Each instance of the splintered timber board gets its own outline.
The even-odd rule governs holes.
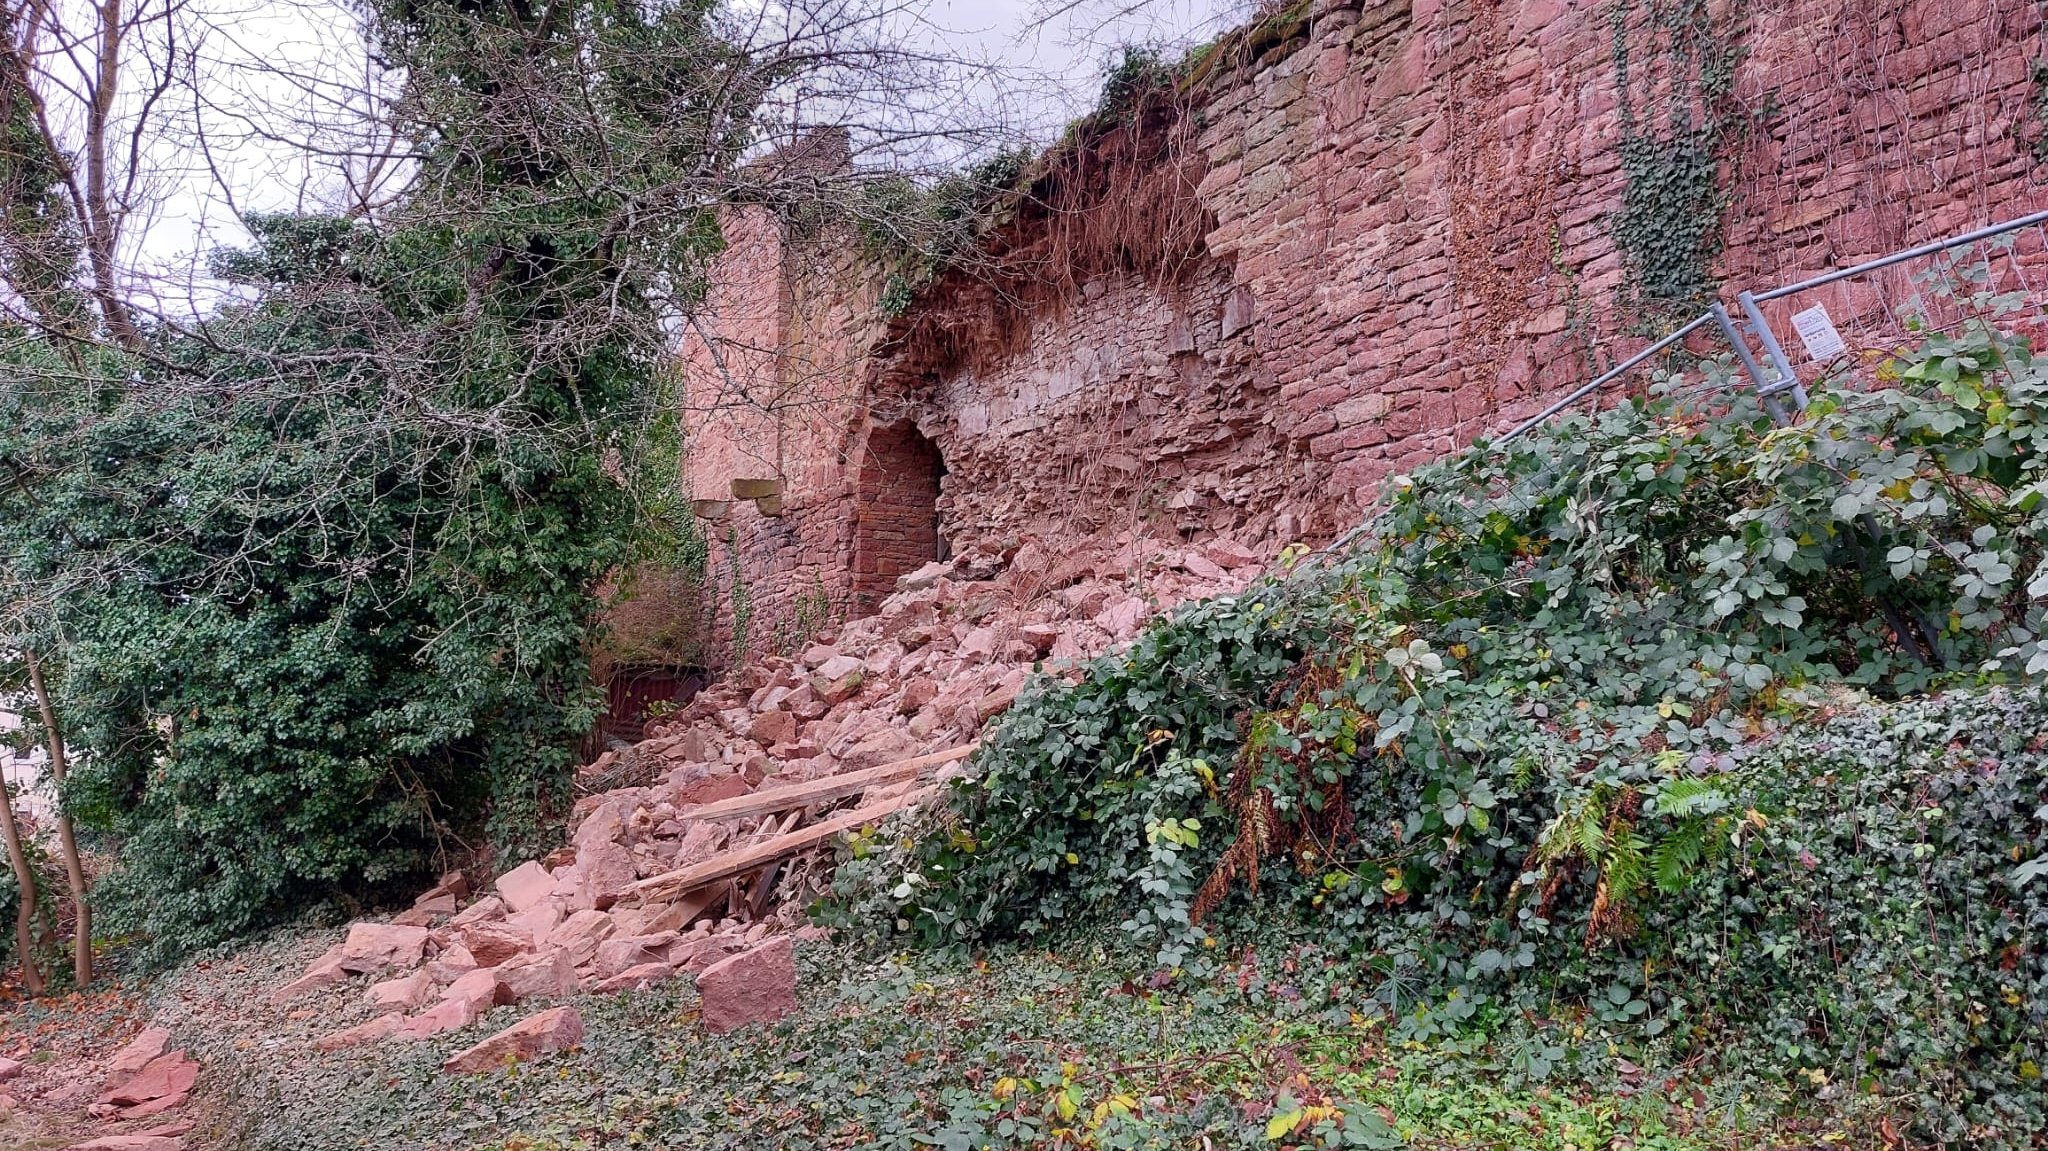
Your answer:
[[[939,792],[937,787],[927,787],[894,799],[865,807],[789,834],[777,836],[760,844],[724,854],[690,867],[639,881],[634,887],[634,891],[648,898],[686,892],[720,880],[731,878],[822,843],[843,832],[852,831],[911,805],[930,799]]]
[[[703,805],[683,812],[682,818],[700,820],[723,820],[784,811],[848,797],[873,787],[913,778],[931,769],[966,758],[979,746],[977,742],[945,751],[825,778],[802,784],[765,790]]]

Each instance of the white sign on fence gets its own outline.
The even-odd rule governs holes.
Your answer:
[[[1847,346],[1832,322],[1824,306],[1818,304],[1791,317],[1792,323],[1814,362],[1826,363],[1847,351]]]

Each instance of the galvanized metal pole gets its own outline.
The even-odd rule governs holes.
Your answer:
[[[1738,294],[1738,301],[1750,325],[1756,332],[1779,378],[1772,383],[1771,391],[1789,391],[1796,411],[1803,412],[1809,401],[1806,393],[1768,322],[1763,315],[1753,294],[1747,290]]]
[[[1764,405],[1774,422],[1782,426],[1790,422],[1781,402],[1770,388],[1739,326],[1720,302],[1712,303],[1710,314],[1720,328],[1750,380],[1754,391]]]

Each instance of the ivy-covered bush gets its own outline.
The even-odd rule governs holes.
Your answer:
[[[1651,398],[1568,420],[1503,448],[1483,445],[1403,479],[1361,543],[1234,597],[1191,606],[1069,682],[1042,678],[987,742],[945,828],[918,840],[862,843],[841,876],[839,914],[880,915],[928,943],[981,942],[1112,923],[1153,945],[1169,971],[1251,939],[1250,923],[1311,932],[1358,964],[1355,1009],[1384,1014],[1409,1038],[1512,1034],[1512,1071],[1539,1077],[1561,1059],[1714,1056],[1900,1102],[1930,1138],[2021,1145],[2048,1125],[2038,1080],[2048,1025],[2048,772],[2043,701],[2048,363],[1987,320],[1876,365],[1859,387],[1823,385],[1802,421],[1781,429],[1745,398],[1674,377]]]

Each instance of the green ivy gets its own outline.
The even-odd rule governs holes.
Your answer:
[[[2032,63],[2030,70],[2031,96],[2028,107],[2034,122],[2036,137],[2032,146],[2032,157],[2037,164],[2048,163],[2048,60],[2037,60]]]
[[[408,2],[364,9],[398,89],[393,129],[413,143],[414,180],[370,221],[329,215],[251,217],[251,245],[217,255],[212,273],[235,288],[196,328],[147,332],[147,354],[70,353],[36,332],[0,327],[0,525],[8,575],[63,658],[62,704],[80,759],[64,799],[119,850],[119,866],[95,886],[104,926],[158,961],[318,906],[356,907],[417,890],[420,878],[491,848],[522,859],[554,846],[576,756],[603,700],[589,679],[601,587],[634,560],[702,563],[674,471],[673,387],[664,363],[660,301],[689,293],[719,240],[711,203],[674,200],[674,187],[735,166],[755,127],[747,103],[759,80],[709,4],[560,6],[539,22],[503,6]],[[12,164],[0,179],[49,179],[47,167]]]
[[[989,738],[941,834],[872,848],[843,871],[827,920],[896,923],[926,945],[1036,938],[1122,924],[1170,973],[1260,929],[1304,930],[1347,954],[1361,984],[1357,1003],[1417,1041],[1493,1037],[1516,1072],[1539,1077],[1589,1035],[1634,1059],[1719,1059],[1902,1097],[1928,1139],[2019,1146],[2048,1123],[2037,1085],[2048,1013],[2048,833],[2044,631],[2048,631],[2048,363],[1994,321],[1994,300],[1987,315],[1880,366],[1864,388],[1823,380],[1803,423],[1780,429],[1713,364],[1616,410],[1572,417],[1506,446],[1481,445],[1400,481],[1368,537],[1344,553],[1229,598],[1192,605],[1071,682],[1039,679]],[[1944,686],[1956,693],[1933,701],[1883,704]]]
[[[1652,90],[1662,90],[1663,98],[1655,108],[1639,107],[1632,81],[1644,68],[1630,40],[1629,23],[1639,0],[1615,0],[1610,12],[1624,182],[1622,203],[1612,225],[1628,276],[1624,302],[1648,322],[1702,308],[1717,285],[1712,266],[1720,251],[1726,195],[1722,172],[1750,124],[1750,115],[1733,96],[1735,71],[1743,55],[1739,7],[1718,21],[1705,0],[1648,0],[1647,35],[1662,48],[1651,60]]]

